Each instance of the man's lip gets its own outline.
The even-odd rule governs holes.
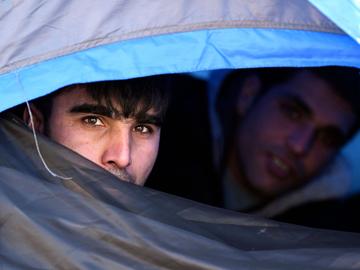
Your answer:
[[[278,155],[276,154],[272,153],[267,156],[267,161],[266,163],[267,169],[271,175],[275,176],[278,179],[285,179],[287,178],[295,172],[294,168],[289,160]]]

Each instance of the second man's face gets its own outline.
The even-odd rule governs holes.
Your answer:
[[[139,123],[139,119],[118,117],[121,115],[121,108],[117,108],[117,113],[111,111],[111,109],[93,100],[84,88],[78,88],[65,91],[54,97],[52,107],[52,112],[48,122],[48,134],[50,138],[67,147],[97,164],[123,180],[139,185],[143,185],[152,169],[157,156],[160,136],[160,127],[151,119],[156,117],[152,111],[147,112],[147,119],[143,119]]]
[[[335,154],[344,141],[349,135],[351,129],[355,122],[355,116],[347,103],[334,93],[333,89],[323,80],[307,72],[300,72],[289,82],[282,85],[278,85],[269,90],[254,105],[246,115],[240,124],[237,135],[237,145],[235,153],[238,166],[243,175],[245,183],[256,192],[266,196],[272,197],[308,181],[311,177],[318,173],[321,169]]]

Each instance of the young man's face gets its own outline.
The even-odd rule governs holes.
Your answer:
[[[152,110],[148,111],[145,119],[124,118],[119,116],[121,113],[121,107],[116,108],[118,113],[114,112],[109,108],[96,102],[91,97],[84,88],[77,87],[76,89],[66,90],[54,97],[53,101],[51,114],[48,120],[48,126],[47,128],[48,136],[57,142],[71,149],[109,171],[123,180],[134,183],[138,185],[143,185],[153,166],[157,155],[160,135],[160,128],[157,116]]]
[[[235,160],[243,174],[243,181],[253,190],[263,195],[271,197],[279,194],[303,183],[316,174],[335,154],[339,147],[349,135],[349,133],[355,122],[355,116],[350,107],[346,102],[334,93],[330,85],[323,80],[308,72],[300,71],[290,82],[275,86],[267,92],[257,101],[245,116],[239,125],[236,140]]]

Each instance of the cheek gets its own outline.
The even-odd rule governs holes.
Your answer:
[[[55,141],[59,143],[69,147],[70,142],[73,137],[72,130],[72,129],[68,127],[61,122],[51,122],[49,128],[49,137]]]
[[[240,127],[237,136],[239,151],[242,151],[242,149],[246,149],[250,151],[255,148],[260,148],[267,145],[277,144],[282,141],[284,141],[284,133],[285,131],[279,123],[279,119],[277,119],[270,114],[267,118],[262,116],[266,114],[259,114],[249,118],[241,124],[240,122]]]
[[[254,131],[252,135],[254,139],[258,144],[262,144],[266,146],[273,147],[278,147],[282,148],[287,144],[289,139],[301,126],[296,122],[290,119],[285,115],[275,106],[268,109],[264,111],[262,115],[257,119],[255,126]]]
[[[324,147],[319,146],[315,146],[312,150],[312,151],[309,155],[304,162],[304,165],[308,175],[312,176],[312,175],[316,174],[328,164],[335,156],[337,152],[334,150],[330,150],[322,148]]]
[[[150,140],[142,141],[138,141],[134,144],[133,161],[136,165],[135,166],[139,169],[141,168],[141,170],[146,172],[146,173],[150,172],[155,162],[158,152],[159,146],[159,142],[160,136],[156,136]]]
[[[132,157],[132,163],[129,169],[129,171],[135,178],[138,185],[144,185],[155,163],[158,151],[158,146],[159,146],[158,142],[154,142],[154,144],[148,145],[142,145],[141,147],[137,148]]]
[[[54,125],[50,131],[50,135],[51,139],[52,139],[58,143],[63,145],[72,150],[93,161],[96,161],[96,152],[95,150],[99,147],[95,147],[98,143],[98,141],[94,140],[87,134],[82,131],[75,128],[71,125]]]
[[[152,164],[155,162],[158,152],[159,148],[159,142],[160,136],[157,136],[152,139],[154,140],[149,141],[142,149],[144,154],[143,157],[144,158],[150,160],[148,161],[151,165]]]
[[[275,105],[271,103],[262,102],[257,105],[253,110],[249,112],[249,114],[245,116],[244,120],[239,124],[245,127],[243,128],[248,135],[249,136],[253,136],[256,138],[262,138],[260,137],[266,138],[270,136],[274,133],[278,132],[283,129],[286,122],[286,120],[277,109]]]

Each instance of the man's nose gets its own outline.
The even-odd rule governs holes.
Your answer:
[[[313,128],[311,127],[301,127],[301,128],[294,130],[289,136],[287,140],[288,147],[289,147],[291,152],[296,155],[303,155],[307,154],[310,150],[314,142],[315,137],[315,133]]]
[[[103,164],[107,167],[111,166],[112,167],[116,166],[121,169],[128,167],[131,163],[131,139],[130,135],[126,133],[118,133],[113,135],[109,138],[106,146],[102,156],[102,160]]]

